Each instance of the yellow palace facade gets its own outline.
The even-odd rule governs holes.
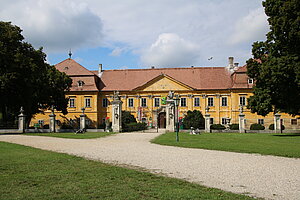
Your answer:
[[[179,96],[180,100],[179,107],[179,117],[184,117],[188,110],[199,110],[203,115],[207,113],[205,108],[209,107],[210,121],[211,124],[224,124],[229,121],[238,124],[239,107],[243,106],[246,121],[245,125],[247,130],[254,123],[259,123],[264,125],[267,129],[270,124],[274,123],[274,117],[272,113],[265,117],[251,113],[250,110],[246,109],[247,99],[252,93],[253,80],[248,78],[246,74],[246,66],[239,67],[230,56],[228,66],[224,67],[197,67],[173,68],[160,68],[113,70],[103,70],[101,64],[98,71],[89,71],[74,60],[69,58],[55,65],[58,70],[67,74],[74,80],[71,89],[67,94],[69,101],[68,114],[66,115],[56,112],[56,118],[58,126],[64,122],[70,122],[78,120],[83,108],[88,120],[88,127],[93,128],[98,128],[104,123],[105,119],[111,119],[112,115],[112,107],[111,103],[114,92],[118,91],[122,102],[122,109],[130,112],[140,121],[147,123],[151,127],[166,128],[166,105],[164,105],[164,100],[170,91]],[[300,119],[281,113],[281,123],[288,129],[299,129]],[[43,114],[38,114],[32,119],[31,124],[38,123],[43,124],[47,124],[50,112],[48,110]]]

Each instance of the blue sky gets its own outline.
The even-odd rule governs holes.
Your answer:
[[[254,41],[265,40],[265,35],[269,29],[266,16],[262,6],[262,0],[155,0],[76,0],[1,0],[0,15],[0,21],[10,21],[21,28],[26,40],[37,48],[42,46],[48,56],[47,61],[51,64],[55,64],[67,58],[69,50],[72,49],[72,58],[90,70],[96,70],[99,63],[103,64],[104,69],[147,68],[152,66],[159,67],[202,66],[226,66],[230,56],[235,57],[235,61],[243,65],[251,55],[251,46]]]

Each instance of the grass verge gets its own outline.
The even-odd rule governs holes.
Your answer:
[[[246,196],[223,191],[218,189],[209,188],[177,179],[162,177],[144,172],[139,172],[131,169],[127,169],[84,159],[79,157],[71,156],[66,154],[50,152],[14,144],[0,142],[0,199],[173,199],[234,199],[253,199]]]
[[[180,142],[175,142],[175,133],[170,132],[162,135],[152,140],[153,143],[164,145],[184,147],[226,151],[248,153],[256,153],[264,155],[273,155],[278,156],[300,158],[300,134],[282,134],[242,133],[203,133],[200,135],[191,135],[187,133],[179,133]]]
[[[109,132],[87,132],[83,134],[75,134],[74,132],[72,133],[26,133],[23,135],[40,136],[44,136],[53,137],[64,138],[81,139],[90,139],[104,137],[110,135],[115,134],[117,133]]]

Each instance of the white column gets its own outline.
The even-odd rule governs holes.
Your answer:
[[[56,123],[55,118],[56,116],[53,111],[49,116],[50,117],[50,121],[49,126],[50,132],[54,133],[55,131],[55,127]]]
[[[245,133],[245,120],[244,120],[245,118],[245,114],[241,113],[239,115],[239,132],[241,133]]]
[[[281,128],[281,124],[280,119],[281,115],[277,113],[274,115],[274,129],[275,133],[281,133],[282,132]]]
[[[122,103],[124,103],[120,100],[115,100],[113,101],[112,102],[112,128],[114,132],[121,132],[122,130]]]
[[[210,124],[211,126],[210,121],[210,114],[205,114],[205,132],[211,133],[210,132]]]
[[[168,103],[166,107],[166,131],[173,132],[175,131],[175,118],[176,116],[174,104]]]
[[[24,115],[23,111],[24,113],[23,107],[21,107],[20,112],[20,114],[18,116],[18,128],[20,132],[24,133],[25,131],[26,125],[25,121],[26,119],[26,115]]]

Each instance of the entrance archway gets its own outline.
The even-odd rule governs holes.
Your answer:
[[[166,128],[166,112],[161,112],[160,114],[159,112],[158,119],[158,127],[161,128]]]

